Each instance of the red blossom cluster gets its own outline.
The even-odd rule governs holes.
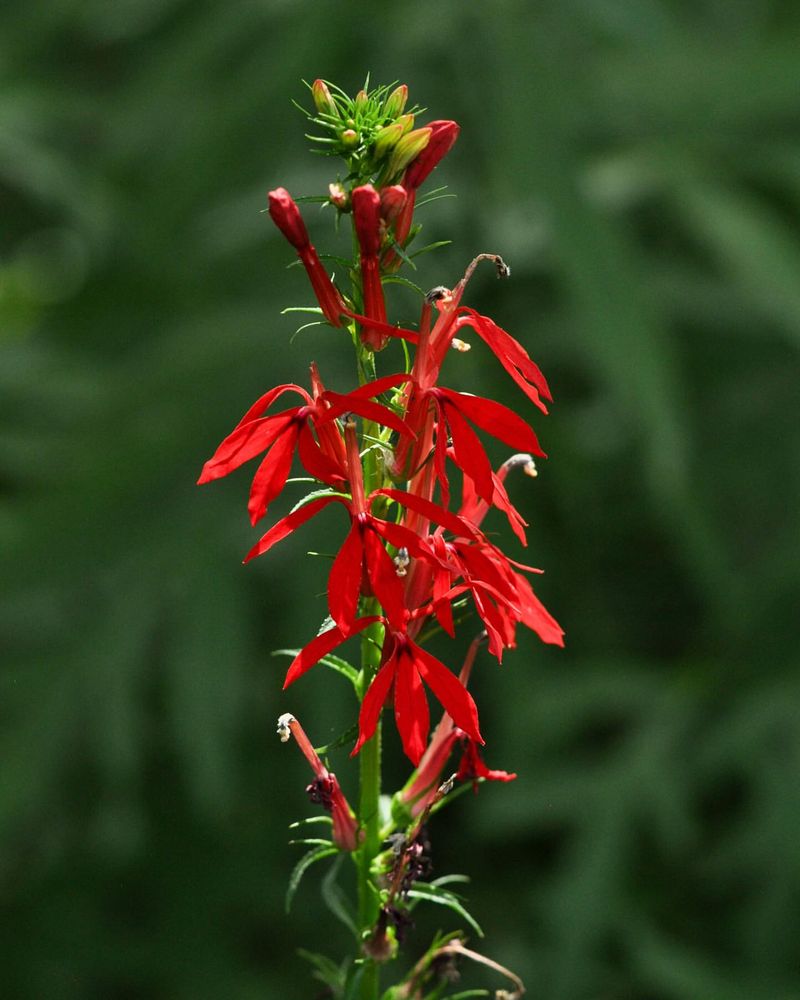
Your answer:
[[[454,636],[454,603],[470,602],[482,623],[491,653],[500,661],[505,649],[515,647],[518,624],[532,629],[545,643],[563,645],[562,630],[534,593],[527,574],[540,572],[508,557],[480,529],[489,508],[499,508],[524,546],[526,522],[506,493],[506,474],[516,466],[534,473],[533,456],[544,456],[536,434],[521,416],[504,404],[444,385],[441,374],[452,348],[463,350],[462,333],[470,328],[489,348],[528,401],[544,413],[551,396],[544,376],[520,343],[491,320],[461,302],[478,259],[490,259],[502,274],[508,271],[499,256],[481,254],[453,289],[437,288],[424,297],[417,330],[390,324],[381,278],[401,266],[412,226],[417,191],[458,137],[459,127],[454,121],[436,121],[412,132],[392,126],[383,183],[357,185],[347,196],[332,185],[331,202],[351,214],[359,248],[360,296],[350,296],[335,286],[310,239],[297,205],[283,187],[269,193],[269,214],[299,255],[324,318],[335,327],[347,326],[359,336],[363,352],[380,352],[392,339],[404,339],[413,359],[409,370],[371,378],[346,394],[328,390],[312,364],[310,392],[295,383],[274,387],[254,403],[202,469],[201,484],[222,477],[258,455],[264,455],[253,478],[248,508],[253,525],[262,519],[287,482],[295,455],[307,473],[327,489],[273,523],[246,557],[260,556],[332,504],[342,509],[342,543],[330,569],[327,588],[330,623],[300,651],[289,668],[284,686],[291,684],[340,644],[378,622],[385,630],[380,665],[362,699],[355,753],[372,737],[384,705],[391,699],[404,751],[419,771],[403,796],[419,810],[454,746],[463,746],[459,777],[513,779],[514,775],[487,769],[476,753],[481,737],[477,707],[466,685],[468,670],[459,677],[420,644],[422,628],[436,624]],[[503,443],[516,454],[494,470],[477,430]],[[427,686],[447,713],[430,744]],[[273,405],[287,392],[299,396],[300,404],[275,412]],[[371,444],[372,478],[365,484],[366,427]],[[460,502],[453,503],[452,469],[460,470]],[[314,100],[325,102],[317,81]],[[356,416],[365,430],[360,440]]]

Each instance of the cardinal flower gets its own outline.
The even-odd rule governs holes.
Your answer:
[[[381,240],[381,197],[371,184],[358,187],[353,190],[351,199],[354,225],[360,248],[360,266],[364,307],[364,312],[368,318],[386,324],[386,310],[381,281],[379,255]],[[385,345],[387,337],[368,325],[363,325],[362,340],[375,351],[381,350]]]
[[[360,838],[355,816],[344,795],[335,774],[329,772],[316,752],[299,722],[288,712],[278,718],[277,731],[282,742],[286,742],[293,736],[297,744],[310,764],[315,775],[314,780],[306,789],[312,801],[320,804],[332,815],[332,826],[333,840],[342,851],[353,851],[357,849]]]
[[[405,612],[403,579],[384,545],[385,541],[398,549],[404,548],[414,557],[426,560],[435,558],[415,533],[403,526],[377,517],[370,508],[383,497],[393,500],[408,510],[418,512],[442,528],[463,537],[472,537],[473,531],[467,522],[429,500],[400,490],[380,488],[365,496],[354,421],[348,421],[345,431],[348,473],[352,496],[335,493],[316,498],[278,521],[259,541],[246,558],[245,562],[264,553],[332,503],[338,503],[346,508],[351,518],[350,530],[333,563],[328,581],[328,599],[331,616],[338,625],[347,629],[355,618],[358,600],[365,579],[392,621],[401,621]]]
[[[405,753],[416,767],[422,757],[429,733],[429,708],[423,685],[427,685],[455,723],[477,743],[484,744],[479,729],[477,708],[472,697],[455,675],[442,663],[415,643],[408,635],[407,624],[421,611],[406,613],[404,623],[392,622],[384,616],[371,616],[358,619],[346,630],[337,625],[319,634],[294,659],[287,672],[284,689],[291,684],[334,649],[375,622],[383,622],[386,628],[381,664],[363,699],[359,717],[359,736],[352,753],[356,754],[374,734],[383,707],[393,689],[395,718]]]
[[[388,408],[369,399],[404,380],[406,376],[388,376],[345,395],[324,390],[316,369],[312,366],[313,397],[304,389],[294,384],[284,384],[269,391],[255,402],[205,465],[198,482],[202,484],[225,476],[261,452],[268,451],[253,479],[248,507],[252,525],[265,515],[269,505],[282,490],[288,478],[295,449],[307,471],[314,477],[331,486],[341,488],[347,480],[344,446],[339,429],[331,421],[345,411],[349,411],[389,427],[404,436],[412,433],[404,421]],[[269,416],[260,416],[285,392],[295,392],[304,400],[303,404]],[[321,441],[316,441],[310,429],[313,424]]]

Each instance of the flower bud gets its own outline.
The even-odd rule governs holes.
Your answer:
[[[279,188],[269,192],[269,213],[276,225],[293,247],[299,251],[305,249],[309,244],[309,237],[298,207],[285,188]]]
[[[431,172],[454,145],[460,131],[460,127],[456,122],[447,120],[439,120],[429,123],[430,138],[416,158],[410,163],[404,181],[407,187],[414,189],[418,188],[425,180]]]
[[[369,101],[368,95],[366,91],[362,89],[356,95],[354,99],[354,106],[357,113],[363,111],[366,107]]]
[[[359,142],[359,135],[354,129],[348,128],[341,132],[339,139],[346,148],[353,148],[357,146]]]
[[[386,100],[383,111],[386,116],[394,119],[401,115],[404,109],[408,95],[408,86],[404,84],[397,87],[389,96]]]
[[[381,203],[379,195],[372,185],[368,184],[354,189],[351,198],[354,223],[362,255],[376,255],[380,248],[380,209]]]
[[[413,128],[414,122],[414,115],[410,113],[398,117],[397,122],[403,124],[403,134],[408,133]]]
[[[432,131],[428,126],[407,133],[397,143],[392,151],[388,166],[388,175],[393,176],[400,173],[414,160],[420,155],[427,145],[431,137]]]
[[[375,161],[380,161],[395,145],[402,136],[404,132],[404,127],[399,121],[380,129],[376,134],[373,150],[373,157]]]
[[[381,216],[388,225],[397,217],[404,207],[407,197],[406,189],[401,185],[392,185],[382,189],[380,193],[380,210]]]
[[[346,211],[349,207],[349,197],[346,191],[342,185],[338,183],[329,183],[329,199],[332,204],[341,211]]]
[[[338,109],[326,84],[322,79],[316,79],[311,88],[312,97],[317,110],[321,113],[330,115],[335,117],[339,117]]]

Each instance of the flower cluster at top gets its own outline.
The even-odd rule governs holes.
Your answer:
[[[283,187],[269,192],[269,214],[302,261],[324,321],[350,335],[356,350],[358,385],[345,393],[328,388],[312,362],[309,388],[287,383],[269,390],[251,406],[203,468],[201,484],[224,476],[257,456],[263,456],[252,480],[248,508],[253,526],[263,519],[287,483],[295,457],[319,486],[287,515],[274,522],[247,555],[248,560],[265,553],[327,507],[341,509],[342,540],[327,577],[328,622],[291,662],[284,686],[288,686],[349,638],[370,629],[381,644],[380,660],[364,683],[355,753],[373,736],[383,707],[391,700],[404,751],[418,769],[407,797],[419,800],[435,781],[455,741],[465,748],[460,777],[513,777],[488,770],[477,755],[481,737],[477,707],[466,686],[467,664],[460,677],[424,648],[422,633],[436,626],[453,635],[460,610],[470,604],[481,621],[490,652],[498,659],[514,645],[518,625],[529,627],[546,643],[563,645],[562,630],[535,595],[527,575],[539,571],[508,558],[480,529],[489,508],[498,508],[523,546],[526,523],[509,498],[505,482],[514,467],[535,475],[533,456],[545,456],[535,433],[523,417],[504,404],[449,385],[448,358],[467,347],[462,338],[469,329],[487,346],[519,389],[521,406],[544,412],[551,397],[546,380],[521,343],[487,317],[462,302],[476,263],[488,258],[502,277],[509,271],[499,256],[482,253],[453,288],[438,286],[423,296],[416,329],[393,324],[388,317],[383,281],[408,263],[410,246],[418,230],[414,217],[418,191],[458,138],[458,123],[442,119],[415,128],[416,109],[406,112],[407,87],[360,92],[353,99],[319,79],[310,87],[316,111],[308,116],[324,135],[313,137],[322,151],[343,157],[348,171],[330,186],[327,201],[342,218],[350,216],[358,246],[351,289],[336,285],[311,241],[297,204]],[[397,339],[404,341],[406,364],[395,363],[388,374],[375,373],[380,352]],[[506,445],[510,457],[495,470],[476,429]],[[429,709],[426,686],[446,712],[429,745]],[[275,409],[286,394],[296,398],[289,408]]]

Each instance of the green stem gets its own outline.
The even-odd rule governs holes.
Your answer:
[[[364,838],[357,860],[358,886],[358,908],[359,928],[363,936],[375,926],[379,913],[379,896],[371,875],[372,862],[381,850],[380,825],[381,758],[381,728],[379,723],[373,736],[360,750],[360,784],[359,817]],[[367,689],[377,671],[380,662],[382,633],[383,629],[379,622],[366,629],[362,643],[362,659],[363,691]],[[377,1000],[379,993],[379,965],[367,958],[361,983],[360,1000]],[[366,602],[364,614],[374,614],[380,611],[377,601],[373,598]]]

